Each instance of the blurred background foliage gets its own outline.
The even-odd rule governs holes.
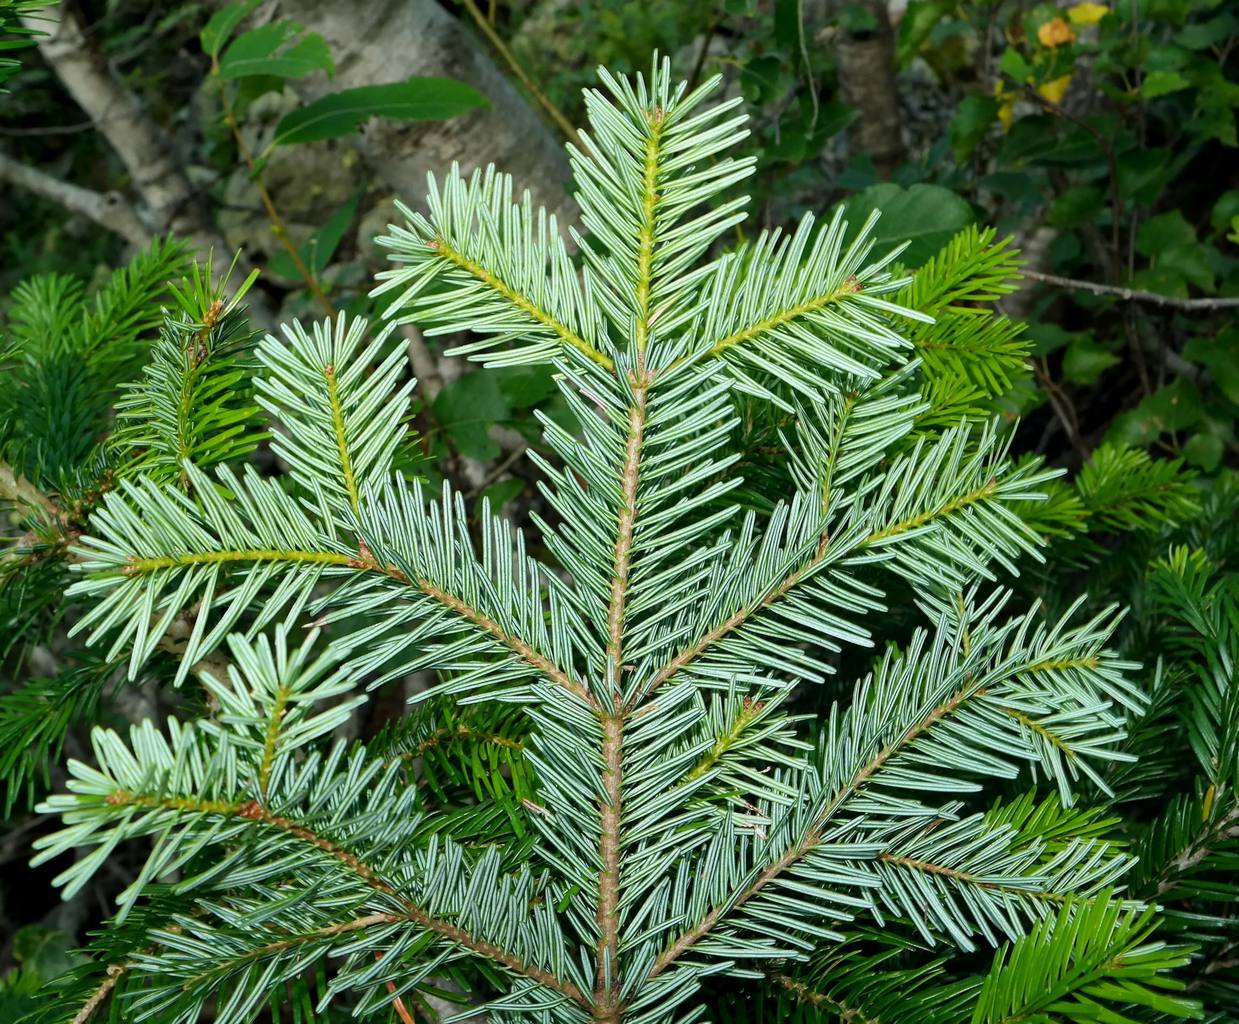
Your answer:
[[[1239,76],[1239,11],[1222,0],[1063,0],[405,0],[260,0],[228,5],[197,0],[0,0],[0,477],[7,538],[0,552],[0,760],[5,782],[0,842],[0,1022],[33,1005],[36,983],[75,966],[73,947],[134,869],[122,852],[102,888],[62,907],[47,880],[24,867],[30,840],[47,826],[28,810],[92,720],[163,712],[185,697],[162,686],[175,666],[173,644],[132,692],[115,686],[115,665],[65,639],[64,552],[105,490],[130,471],[173,472],[187,452],[200,464],[249,457],[270,475],[281,469],[267,447],[237,440],[253,412],[246,369],[254,337],[288,318],[382,313],[366,292],[385,259],[371,240],[396,213],[392,196],[417,202],[426,169],[499,163],[563,218],[574,212],[561,143],[572,139],[596,65],[638,72],[660,51],[693,83],[718,73],[751,114],[750,215],[733,240],[844,204],[852,224],[879,208],[879,244],[911,241],[901,259],[926,288],[945,246],[988,253],[998,282],[1022,262],[1023,281],[962,300],[994,321],[973,351],[955,346],[949,316],[917,338],[933,409],[922,428],[998,413],[1017,453],[1043,455],[1066,472],[1048,503],[1027,513],[1050,542],[1045,563],[1025,565],[1018,587],[1058,611],[1085,592],[1090,605],[1130,605],[1123,642],[1156,698],[1130,739],[1139,764],[1111,781],[1116,826],[1142,854],[1131,891],[1166,905],[1160,935],[1197,946],[1188,986],[1217,1022],[1239,1020],[1239,772],[1239,702],[1233,680],[1239,651],[1239,437],[1239,162],[1235,161]],[[393,337],[421,382],[403,465],[524,518],[540,504],[525,449],[541,444],[534,411],[563,416],[548,374],[527,367],[476,372],[410,324]],[[471,795],[508,799],[505,824],[460,817],[459,830],[527,837],[520,805],[533,792],[518,719],[432,704],[405,723],[399,694],[358,728],[389,729],[399,751],[423,759],[428,800],[467,807]],[[777,1000],[719,989],[717,1020],[854,1020],[842,999],[879,968],[912,989],[931,953],[860,938],[845,962],[815,962],[784,980]],[[761,508],[764,481],[786,472],[762,442],[785,425],[745,414],[747,500]],[[135,451],[125,446],[126,414],[167,418],[170,449]],[[160,374],[182,380],[191,410],[143,408],[143,381]],[[830,690],[804,699],[807,714],[829,705]],[[858,656],[838,674],[845,683],[864,667]],[[891,615],[891,637],[916,610]],[[218,271],[239,250],[228,287]],[[212,251],[215,270],[190,271]]]

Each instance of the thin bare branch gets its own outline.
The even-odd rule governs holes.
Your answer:
[[[1122,301],[1145,303],[1190,312],[1209,311],[1223,309],[1239,308],[1239,297],[1197,298],[1184,298],[1164,295],[1144,290],[1089,282],[1025,269],[1021,276],[1038,282],[1068,289],[1080,290],[1099,295],[1113,296]]]
[[[0,180],[30,191],[70,211],[84,216],[100,226],[119,235],[132,244],[141,247],[147,245],[153,237],[152,233],[144,224],[136,209],[117,191],[102,193],[73,184],[15,160],[0,152]]]
[[[462,0],[467,11],[479,29],[499,54],[512,72],[550,118],[568,141],[580,147],[581,143],[580,137],[574,125],[532,78],[496,30],[491,20],[484,15],[473,0]]]
[[[112,74],[95,40],[89,36],[75,11],[64,2],[51,10],[58,24],[39,40],[39,50],[69,93],[96,125],[125,165],[137,191],[150,212],[157,229],[191,238],[198,249],[224,249],[221,238],[210,224],[193,189],[171,150],[167,134],[159,129],[133,93]],[[47,19],[41,15],[34,27],[46,27]]]

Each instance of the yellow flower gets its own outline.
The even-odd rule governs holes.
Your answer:
[[[994,96],[1001,103],[997,113],[997,117],[1003,128],[1004,132],[1010,131],[1013,121],[1013,112],[1017,95],[1016,93],[1005,90],[1001,81],[996,81],[994,87]]]
[[[1037,33],[1038,41],[1047,48],[1055,48],[1061,45],[1070,43],[1075,41],[1076,35],[1069,25],[1060,17],[1055,17],[1040,26]]]
[[[1061,102],[1072,80],[1072,75],[1068,74],[1045,83],[1037,88],[1038,93],[1051,103],[1057,104]]]
[[[1094,3],[1086,2],[1079,3],[1067,10],[1068,19],[1075,25],[1090,25],[1098,23],[1109,11],[1109,7],[1103,4]]]

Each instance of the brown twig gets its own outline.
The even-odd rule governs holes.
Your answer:
[[[108,998],[123,974],[128,970],[128,964],[112,964],[107,967],[105,979],[73,1018],[70,1024],[85,1024],[89,1021],[96,1011]]]
[[[1105,134],[1086,121],[1074,115],[1058,104],[1050,101],[1031,86],[1025,85],[1025,94],[1048,112],[1064,119],[1086,131],[1101,149],[1107,160],[1110,194],[1112,209],[1111,242],[1113,257],[1112,275],[1117,276],[1122,257],[1120,222],[1122,203],[1118,182],[1118,171],[1117,158],[1111,141]]]
[[[1192,838],[1191,842],[1163,867],[1161,880],[1158,885],[1156,895],[1161,898],[1178,886],[1183,876],[1195,868],[1213,852],[1219,843],[1239,837],[1239,801],[1229,811]]]
[[[229,99],[225,82],[219,75],[220,67],[217,56],[212,56],[212,73],[217,77],[221,104],[225,120],[235,141],[240,155],[245,162],[271,224],[273,232],[289,256],[308,289],[328,316],[334,320],[338,312],[324,291],[314,272],[307,266],[289,234],[287,227],[262,179],[261,170],[241,132]]]
[[[700,80],[709,51],[710,46],[718,27],[718,19],[716,17],[711,19],[703,36],[701,45],[688,80],[688,91],[695,89]]]
[[[471,500],[477,497],[488,488],[499,481],[502,476],[523,456],[528,449],[527,445],[522,443],[514,448],[479,483],[465,494],[466,500]]]
[[[388,992],[393,995],[392,1005],[397,1015],[403,1024],[416,1024],[415,1020],[405,1005],[402,999],[396,993],[396,987],[394,982],[388,981],[386,985]],[[382,960],[382,952],[375,950],[375,961]]]
[[[831,996],[813,989],[807,984],[780,972],[770,971],[765,975],[768,979],[785,989],[801,1002],[826,1010],[838,1017],[843,1024],[879,1024],[878,1018],[868,1018],[860,1011],[840,1002]]]
[[[582,143],[576,128],[566,116],[536,83],[524,68],[483,12],[478,7],[474,0],[461,0],[473,20],[486,38],[503,59],[512,72],[561,131],[567,139],[579,148]]]
[[[1239,308],[1239,297],[1197,298],[1181,298],[1138,289],[1102,284],[1058,276],[1025,269],[1021,272],[1024,277],[1042,283],[1064,288],[1086,291],[1098,295],[1113,296],[1121,301],[1146,303],[1184,311],[1195,311]]]
[[[1038,360],[1030,358],[1029,362],[1038,381],[1044,390],[1056,417],[1061,423],[1070,443],[1082,460],[1087,460],[1089,452],[1079,435],[1077,417],[1071,402],[1054,381],[1044,359]]]
[[[147,245],[153,237],[136,210],[119,192],[100,193],[62,180],[41,170],[22,163],[0,152],[0,180],[28,190],[59,205],[69,211],[86,217],[102,227],[117,234],[138,248]]]

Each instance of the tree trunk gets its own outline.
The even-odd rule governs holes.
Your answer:
[[[86,33],[72,5],[64,2],[52,9],[59,20],[49,33],[46,14],[24,19],[27,25],[41,32],[38,47],[59,80],[124,163],[141,204],[135,208],[127,207],[116,192],[101,196],[65,183],[56,190],[46,175],[9,166],[3,176],[85,215],[136,244],[144,244],[143,226],[153,234],[171,233],[189,242],[200,260],[213,250],[216,267],[227,265],[232,252],[201,198],[195,193],[166,133],[148,115],[138,98],[111,73],[101,48]],[[264,294],[255,288],[246,297],[250,315],[257,323],[269,327],[275,320]],[[238,264],[243,275],[250,267],[243,255]]]
[[[837,48],[839,84],[845,101],[859,113],[848,129],[851,152],[855,155],[868,154],[880,176],[888,178],[906,156],[902,135],[896,80],[895,39],[885,0],[866,0],[861,6],[872,16],[873,26],[860,30],[842,29],[839,34]]]
[[[53,30],[39,39],[39,49],[63,85],[121,159],[144,206],[150,229],[157,233],[171,232],[190,240],[201,251],[213,247],[222,251],[222,241],[170,147],[168,136],[152,121],[135,95],[113,76],[97,43],[86,35],[78,16],[68,3],[53,9],[58,21]],[[47,19],[41,12],[38,20],[28,18],[27,25],[47,32]]]
[[[101,226],[118,234],[136,247],[143,247],[151,241],[152,233],[125,198],[118,192],[99,193],[59,179],[38,169],[21,163],[0,152],[0,180],[25,188],[73,212],[85,216]]]
[[[448,121],[432,122],[372,121],[361,133],[357,146],[378,175],[399,198],[412,205],[421,205],[428,170],[441,175],[456,160],[467,171],[491,163],[514,176],[518,191],[526,188],[550,211],[572,220],[576,206],[567,192],[569,169],[561,140],[496,65],[482,40],[433,0],[374,0],[365,4],[345,4],[332,0],[276,0],[275,15],[290,18],[325,37],[335,57],[336,75],[332,82],[317,76],[292,84],[308,98],[340,89],[402,80],[414,75],[451,77],[467,83],[489,98],[490,107]]]

